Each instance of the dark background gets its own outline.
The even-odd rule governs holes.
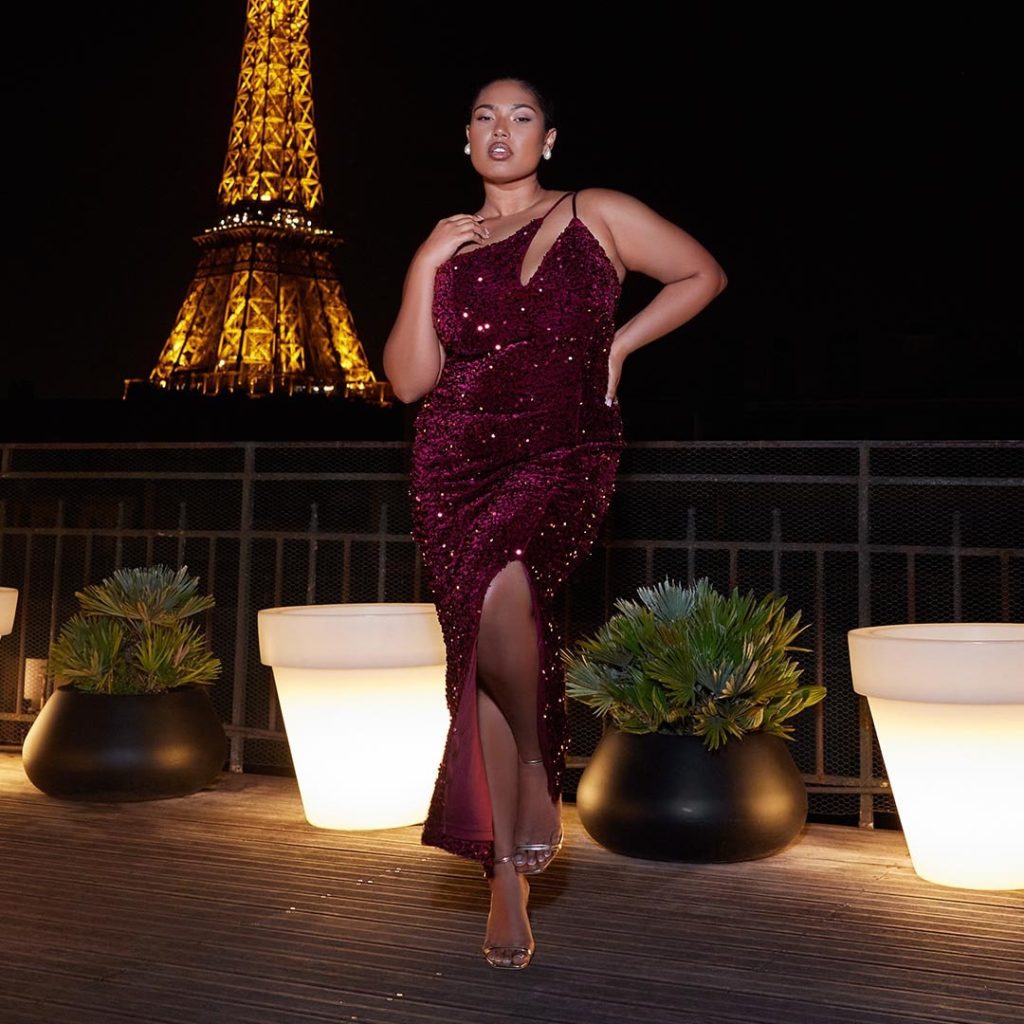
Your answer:
[[[372,369],[382,377],[381,351],[399,304],[403,275],[413,251],[440,216],[479,207],[482,187],[463,150],[469,102],[478,84],[507,73],[535,79],[555,96],[559,134],[553,159],[538,170],[547,189],[607,187],[630,192],[693,234],[719,258],[731,281],[725,293],[688,325],[628,357],[619,393],[628,437],[1020,437],[1024,359],[1017,307],[1017,232],[1012,220],[1020,177],[1011,154],[1019,108],[1008,51],[1011,29],[996,11],[977,4],[948,15],[935,6],[750,9],[733,5],[618,5],[601,14],[592,5],[389,5],[311,0],[311,29],[315,104],[327,224],[346,242],[336,254],[342,282]],[[156,361],[195,268],[199,248],[190,238],[218,220],[216,196],[232,110],[244,28],[244,0],[178,0],[166,6],[122,2],[37,9],[9,23],[9,148],[7,320],[0,384],[0,439],[22,438],[70,415],[86,433],[103,406],[127,437],[142,437],[154,419],[120,401],[124,377],[145,377]],[[344,415],[250,400],[244,416],[233,402],[233,430],[268,435],[407,431],[415,406],[399,408],[361,428]],[[660,284],[631,273],[619,312],[624,321],[653,297]],[[193,428],[221,434],[220,419],[192,415]],[[169,409],[159,419],[183,422]]]

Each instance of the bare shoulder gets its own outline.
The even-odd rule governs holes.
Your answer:
[[[635,200],[627,194],[617,190],[600,187],[587,187],[576,192],[575,199],[576,214],[601,245],[613,266],[621,283],[628,269],[619,254],[612,224],[622,214],[617,212],[621,205],[627,205]]]
[[[637,198],[619,190],[601,187],[587,187],[577,191],[577,206],[580,211],[585,210],[603,219],[613,218],[639,212],[640,208],[650,209]]]
[[[600,187],[591,187],[580,190],[577,194],[577,211],[584,220],[592,219],[599,225],[614,233],[615,229],[631,224],[648,226],[657,221],[668,222],[652,208],[634,196],[619,190]]]
[[[611,188],[594,187],[580,190],[577,197],[577,212],[605,248],[613,262],[627,270],[639,271],[665,283],[682,278],[704,273],[720,275],[724,279],[724,272],[710,252],[681,226],[633,195]]]

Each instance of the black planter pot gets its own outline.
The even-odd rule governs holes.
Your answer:
[[[161,693],[112,695],[83,692],[67,684],[55,688],[26,735],[22,751],[22,764],[30,781],[43,792],[56,797],[102,801],[132,801],[167,798],[190,794],[213,782],[223,767],[227,753],[227,739],[221,722],[204,686],[190,684]]]
[[[807,819],[807,790],[784,739],[759,732],[730,739],[716,751],[709,751],[700,737],[662,734],[626,734],[612,729],[604,734],[578,784],[576,804],[583,826],[597,843],[616,853],[649,859],[700,862],[727,862],[761,858],[779,851],[799,834]]]

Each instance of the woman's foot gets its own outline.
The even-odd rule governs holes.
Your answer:
[[[529,884],[515,869],[510,855],[495,859],[493,878],[489,879],[491,900],[483,949],[485,958],[492,967],[518,969],[524,968],[530,963],[535,947],[527,911]]]
[[[519,793],[515,839],[515,848],[512,855],[516,871],[522,874],[538,874],[548,866],[562,846],[561,801],[553,802],[549,796],[547,771],[542,758],[519,761]]]

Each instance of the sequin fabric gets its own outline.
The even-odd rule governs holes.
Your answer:
[[[571,219],[546,251],[529,282],[521,283],[522,264],[532,239],[555,206],[500,241],[462,249],[437,269],[433,305],[434,325],[447,354],[441,377],[422,402],[414,423],[409,486],[413,536],[420,548],[428,587],[436,605],[446,648],[446,695],[451,721],[421,841],[482,863],[485,875],[492,876],[494,855],[491,809],[476,719],[476,640],[486,589],[497,572],[517,558],[525,565],[533,599],[539,656],[538,725],[551,799],[561,796],[568,743],[564,670],[557,651],[565,643],[552,609],[560,588],[590,550],[609,506],[624,439],[618,405],[606,405],[608,359],[621,287],[614,267],[598,240],[576,214],[575,192]]]

